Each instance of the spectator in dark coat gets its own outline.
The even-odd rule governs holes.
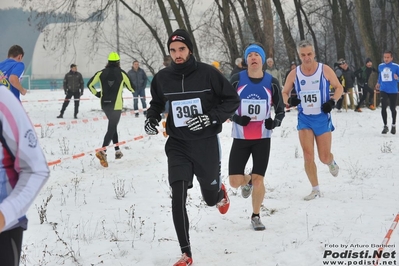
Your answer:
[[[132,69],[128,71],[128,75],[131,81],[131,83],[135,91],[133,94],[134,99],[133,100],[133,108],[135,113],[135,117],[139,117],[138,103],[138,99],[140,98],[142,105],[143,110],[143,114],[146,115],[147,111],[146,101],[145,97],[145,90],[147,83],[147,76],[143,69],[139,67],[139,63],[136,59],[133,63]]]
[[[60,112],[60,115],[56,117],[59,118],[63,118],[63,115],[66,109],[69,104],[71,98],[74,97],[74,118],[77,119],[77,115],[79,111],[80,96],[82,96],[83,95],[84,83],[82,75],[77,70],[77,65],[75,64],[71,64],[70,66],[70,70],[65,76],[63,82],[63,88],[66,96]]]

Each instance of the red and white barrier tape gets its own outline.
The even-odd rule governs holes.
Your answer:
[[[396,227],[399,222],[399,213],[398,213],[395,218],[383,241],[381,246],[378,250],[378,254],[382,254],[382,252],[385,246],[388,245],[391,236]],[[379,265],[380,256],[375,259],[377,259],[374,265],[374,266]]]
[[[76,159],[83,157],[86,155],[92,154],[105,149],[123,145],[133,141],[136,141],[142,139],[148,135],[140,135],[138,136],[137,136],[132,139],[124,141],[121,141],[115,144],[110,145],[106,147],[98,148],[94,150],[89,151],[80,153],[79,154],[75,154],[71,156],[48,162],[48,166],[53,166],[61,163],[65,161]]]
[[[47,99],[29,100],[21,100],[22,103],[39,102],[56,102],[73,101],[78,101],[95,100],[99,100],[99,98],[81,98],[79,99],[68,99],[70,100],[64,99]],[[132,97],[126,96],[128,97],[123,97],[123,99],[134,99],[132,98],[140,99],[137,97]],[[147,97],[142,97],[145,98],[153,98],[149,96],[145,96]]]
[[[107,120],[107,117],[105,116],[101,116],[103,117],[87,118],[77,120],[73,120],[66,122],[67,121],[63,121],[56,123],[38,124],[34,124],[34,127],[38,127],[37,128],[45,126],[49,127],[54,126],[64,126],[70,124],[87,123],[93,121]],[[131,111],[122,112],[121,115],[122,116],[132,115],[136,113],[133,110]],[[138,111],[142,112],[142,108]]]

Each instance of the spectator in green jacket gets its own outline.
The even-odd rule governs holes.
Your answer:
[[[354,74],[356,76],[358,85],[362,90],[363,93],[357,106],[355,110],[357,112],[362,112],[360,108],[362,105],[364,101],[366,101],[368,95],[368,104],[365,105],[371,110],[375,110],[376,108],[373,103],[374,95],[374,91],[373,89],[369,87],[368,82],[370,76],[372,72],[374,72],[378,73],[378,71],[373,67],[372,66],[372,62],[370,58],[367,58],[365,62],[365,66],[362,67],[355,71]]]

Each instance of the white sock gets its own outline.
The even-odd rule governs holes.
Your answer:
[[[319,191],[319,185],[312,187],[312,190],[317,191]]]

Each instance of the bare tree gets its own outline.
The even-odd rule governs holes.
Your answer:
[[[339,0],[339,2],[342,12],[343,16],[346,16],[347,26],[346,24],[349,35],[350,45],[350,50],[353,55],[353,62],[356,67],[360,66],[363,64],[363,60],[361,54],[361,49],[357,39],[356,30],[355,31],[354,20],[353,22],[352,17],[354,6],[352,2],[351,2],[349,8],[346,0]]]
[[[295,61],[296,56],[296,45],[294,40],[289,29],[285,20],[285,16],[282,8],[280,0],[273,0],[277,13],[279,16],[282,29],[283,37],[289,61]]]
[[[262,0],[261,4],[262,6],[262,15],[264,28],[265,40],[265,45],[266,53],[268,57],[273,57],[274,59],[274,47],[275,43],[274,32],[274,23],[272,11],[271,1],[269,0]]]
[[[305,39],[305,34],[302,19],[301,15],[301,11],[302,5],[300,0],[294,0],[295,9],[296,13],[297,20],[299,33],[300,35],[300,39],[303,40]]]
[[[329,3],[331,7],[332,13],[332,23],[334,34],[337,53],[337,59],[340,58],[345,58],[345,52],[346,30],[346,23],[347,25],[346,16],[342,15],[340,10],[338,0],[329,0]]]
[[[231,65],[234,65],[234,62],[236,58],[240,56],[240,54],[235,36],[235,32],[233,28],[232,23],[230,19],[231,15],[230,5],[230,1],[228,0],[220,0],[223,2],[220,4],[219,0],[215,0],[215,2],[218,8],[220,14],[219,19],[220,17],[221,27],[227,47],[228,47],[230,60]]]
[[[237,0],[241,6],[245,16],[246,20],[247,21],[252,33],[255,40],[255,41],[265,45],[264,38],[265,38],[262,27],[260,26],[262,25],[261,21],[257,12],[257,8],[255,0],[246,0],[246,6],[245,4],[245,0]]]
[[[371,15],[370,4],[369,0],[355,0],[356,11],[357,15],[357,20],[359,25],[359,29],[361,34],[365,51],[368,56],[375,62],[379,62],[380,55],[373,29],[373,21]]]

